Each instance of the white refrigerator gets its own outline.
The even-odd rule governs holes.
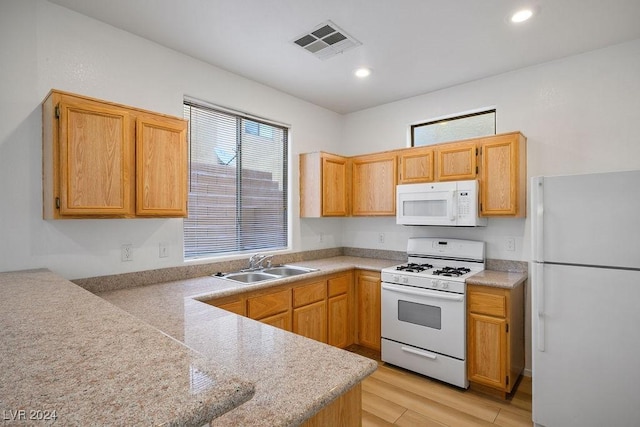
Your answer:
[[[532,228],[532,332],[533,420],[535,424],[549,427],[592,426],[640,426],[640,171],[531,178]]]

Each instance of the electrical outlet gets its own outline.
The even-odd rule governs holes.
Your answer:
[[[121,260],[122,262],[131,261],[133,260],[133,251],[132,244],[125,244],[121,245]]]
[[[507,237],[504,242],[504,247],[506,251],[515,251],[515,238],[511,237]]]
[[[385,234],[383,233],[379,233],[378,240],[379,243],[383,244],[385,241]]]
[[[160,244],[159,242],[159,256],[160,258],[164,258],[168,257],[169,253],[168,252],[168,248],[166,244],[166,243],[161,242]]]

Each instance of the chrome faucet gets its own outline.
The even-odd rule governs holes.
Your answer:
[[[265,268],[264,262],[266,261],[267,263],[266,267],[268,268],[272,266],[271,265],[273,255],[264,255],[257,253],[249,257],[249,270],[255,270]]]

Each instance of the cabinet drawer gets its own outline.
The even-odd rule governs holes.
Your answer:
[[[255,297],[247,299],[247,316],[253,319],[259,319],[289,310],[290,302],[290,291],[287,289],[270,294]]]
[[[346,275],[338,277],[328,280],[328,289],[329,297],[331,297],[342,294],[347,293],[349,287],[350,275]]]
[[[473,313],[485,314],[490,316],[505,317],[507,316],[507,311],[506,307],[507,303],[505,294],[495,294],[479,292],[469,292],[468,297],[469,311]]]
[[[326,298],[326,288],[325,283],[326,282],[322,281],[299,287],[293,289],[293,302],[294,308],[313,303],[322,300]]]
[[[240,300],[236,301],[217,305],[217,307],[231,312],[240,315],[244,315],[245,313],[244,301]]]

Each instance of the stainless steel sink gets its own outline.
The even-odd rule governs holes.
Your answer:
[[[247,283],[252,283],[275,279],[281,277],[276,275],[260,272],[241,272],[237,273],[233,273],[223,276],[224,278],[229,279],[240,282]]]
[[[284,265],[282,266],[267,268],[262,271],[265,273],[272,274],[285,277],[303,274],[311,272],[317,270],[301,267]]]
[[[318,269],[287,265],[280,265],[282,266],[270,267],[253,271],[246,271],[227,274],[220,277],[227,279],[248,284],[299,275],[315,271]]]

